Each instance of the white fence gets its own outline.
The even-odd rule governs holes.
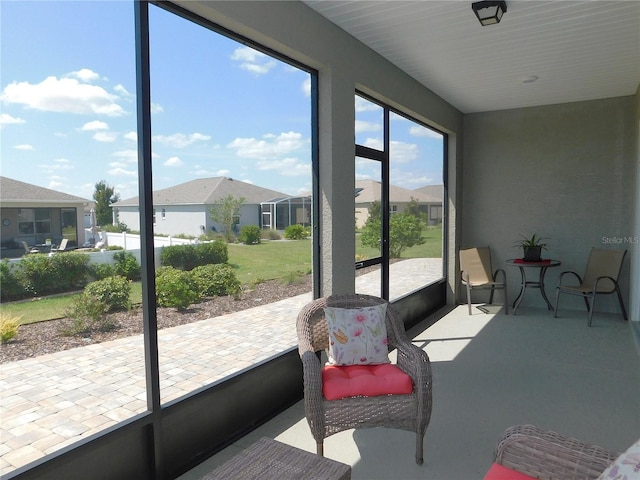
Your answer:
[[[101,240],[107,239],[107,246],[120,246],[125,250],[133,254],[141,265],[141,246],[140,235],[123,232],[119,233],[101,232],[100,237]],[[173,245],[194,244],[199,242],[195,240],[167,237],[154,237],[154,259],[156,268],[161,266],[160,255],[163,247]],[[89,256],[89,264],[106,263],[114,266],[114,255],[123,250],[107,250],[103,249],[100,251],[88,251],[82,252]],[[8,259],[9,265],[13,268],[20,263],[21,258],[16,258],[12,259]],[[91,238],[90,229],[86,238]]]

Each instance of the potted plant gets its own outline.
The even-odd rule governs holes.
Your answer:
[[[543,242],[546,238],[541,237],[534,233],[531,237],[520,236],[523,238],[514,245],[523,248],[523,260],[529,262],[537,262],[541,261],[541,254],[542,250],[547,248],[547,244]]]

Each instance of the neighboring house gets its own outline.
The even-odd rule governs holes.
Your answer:
[[[89,204],[90,200],[4,177],[0,177],[0,205],[2,256],[8,256],[9,250],[23,249],[20,242],[25,241],[29,246],[44,243],[49,239],[55,244],[59,244],[63,238],[68,238],[68,246],[76,246],[85,242],[84,225],[84,207]]]
[[[391,213],[402,213],[412,200],[417,202],[421,211],[426,212],[429,225],[434,225],[442,221],[443,185],[426,186],[416,190],[412,190],[390,185],[389,192],[389,203]],[[356,190],[355,206],[356,228],[362,228],[369,217],[369,211],[373,202],[381,202],[381,183],[373,180],[360,180],[355,182]]]
[[[209,230],[222,231],[223,227],[211,219],[211,209],[217,203],[230,195],[244,198],[245,202],[240,210],[237,228],[247,225],[255,225],[262,226],[262,204],[272,202],[279,203],[278,199],[289,198],[283,193],[226,177],[216,177],[195,180],[153,192],[154,215],[154,233],[173,235],[183,234],[197,236]],[[129,229],[140,230],[138,205],[139,201],[138,196],[113,203],[114,221],[126,224]]]

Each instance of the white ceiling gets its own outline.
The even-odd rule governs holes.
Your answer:
[[[634,95],[640,83],[640,0],[588,1],[569,1],[507,0],[507,11],[498,25],[481,26],[471,8],[471,0],[374,1],[302,0],[307,5],[387,59],[463,112],[467,113]],[[539,78],[533,82],[525,82],[531,75]]]

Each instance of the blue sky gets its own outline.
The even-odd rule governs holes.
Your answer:
[[[1,29],[0,146],[0,172],[4,176],[90,199],[96,182],[104,179],[123,199],[137,195],[137,165],[133,2],[125,1],[4,1],[0,2]],[[292,195],[310,190],[311,113],[310,74],[152,6],[150,12],[153,163],[153,183],[156,190],[201,177],[227,176]],[[409,189],[442,182],[442,140],[426,129],[394,115],[391,125],[392,183]],[[381,111],[356,101],[356,140],[372,147],[381,145]],[[360,178],[376,178],[376,172],[358,169]]]

